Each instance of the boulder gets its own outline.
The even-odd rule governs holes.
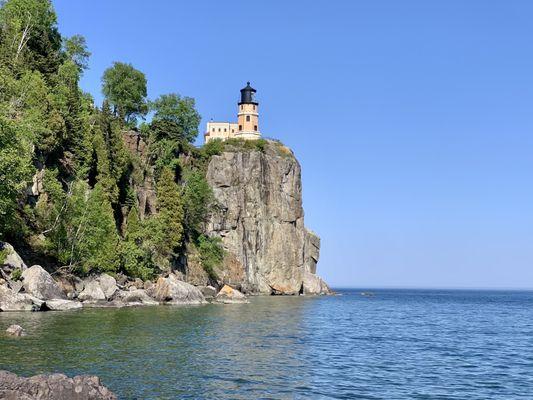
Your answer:
[[[78,287],[83,288],[80,294],[79,292],[78,298],[82,301],[103,301],[110,300],[118,289],[118,287],[115,279],[106,273],[100,275],[88,278],[84,280],[83,285],[78,285]]]
[[[217,293],[215,288],[212,286],[202,286],[204,287],[200,287],[200,289],[205,298],[207,299],[207,298],[211,299],[215,297]]]
[[[119,291],[116,293],[115,300],[116,301],[127,303],[126,305],[155,305],[160,304],[148,295],[144,289],[131,289],[126,291]]]
[[[194,286],[182,281],[178,280],[174,274],[170,274],[168,278],[161,277],[158,279],[155,285],[150,291],[152,295],[156,300],[173,304],[200,304],[205,302],[205,298],[199,289]]]
[[[219,292],[216,296],[215,300],[220,303],[228,304],[233,303],[248,303],[246,296],[239,291],[225,284],[224,286]]]
[[[40,305],[29,295],[20,293],[16,293],[4,285],[0,285],[0,311],[36,311],[40,309]]]
[[[83,291],[77,296],[80,301],[105,301],[106,297],[104,292],[98,280],[89,280],[91,281],[85,282]]]
[[[45,301],[43,308],[52,311],[64,311],[78,309],[82,308],[82,304],[80,302],[76,301],[60,299],[56,299],[50,300]]]
[[[0,371],[0,398],[7,400],[115,400],[118,398],[108,389],[102,385],[98,377],[94,376],[77,376],[70,378],[62,374],[40,375],[27,378],[21,377],[6,371]]]
[[[319,276],[307,271],[305,271],[303,275],[302,292],[303,294],[314,295],[320,295],[331,294],[331,290],[328,286]]]
[[[118,289],[116,280],[114,278],[109,275],[104,273],[104,274],[99,275],[98,279],[97,279],[104,294],[107,299],[110,299],[113,295]]]
[[[46,300],[49,299],[65,299],[66,297],[61,289],[48,272],[38,265],[35,265],[22,272],[23,286],[26,292],[38,298]]]
[[[6,333],[11,336],[22,337],[20,336],[25,336],[26,334],[23,328],[19,325],[11,325],[6,329]]]
[[[20,269],[22,271],[26,269],[27,267],[20,256],[15,250],[11,244],[3,242],[0,242],[0,251],[4,250],[4,259],[1,264],[5,265],[10,267],[10,270],[16,269]]]

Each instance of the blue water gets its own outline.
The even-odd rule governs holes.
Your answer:
[[[244,305],[210,305],[195,307],[177,307],[161,306],[147,308],[86,310],[62,313],[0,313],[0,329],[17,322],[26,328],[29,336],[17,339],[0,336],[0,368],[27,375],[44,372],[60,371],[69,374],[95,374],[122,399],[477,399],[533,399],[533,292],[475,291],[374,290],[375,296],[360,296],[361,290],[344,290],[336,297],[259,297]]]

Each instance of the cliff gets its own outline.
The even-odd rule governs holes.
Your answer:
[[[302,199],[301,168],[291,150],[277,142],[267,141],[260,147],[226,145],[223,154],[212,156],[207,169],[207,179],[213,190],[217,204],[207,225],[208,235],[221,237],[226,254],[224,265],[215,272],[225,283],[242,287],[244,292],[267,294],[320,294],[330,292],[327,286],[316,274],[316,266],[319,258],[320,238],[305,227]]]

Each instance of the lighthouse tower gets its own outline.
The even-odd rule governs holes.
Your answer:
[[[256,89],[255,89],[250,86],[250,82],[247,82],[247,86],[240,90],[241,94],[241,98],[238,104],[238,128],[236,133],[235,131],[235,137],[246,139],[259,139],[260,137],[258,117],[258,103],[255,98]]]
[[[209,121],[204,135],[205,143],[215,139],[224,140],[233,138],[248,139],[253,140],[262,137],[259,131],[258,114],[258,103],[255,98],[256,90],[250,86],[250,82],[247,82],[247,86],[240,90],[241,94],[240,102],[238,104],[238,122],[221,122]]]

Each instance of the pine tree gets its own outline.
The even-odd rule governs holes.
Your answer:
[[[165,257],[170,257],[181,244],[183,235],[183,207],[180,189],[175,180],[174,172],[169,168],[163,168],[161,175],[157,183],[158,214],[154,219],[152,226],[153,231],[155,235],[153,241],[159,254]]]

